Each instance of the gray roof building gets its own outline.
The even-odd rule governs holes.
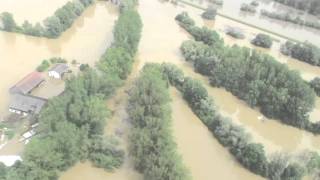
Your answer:
[[[38,114],[47,101],[47,99],[42,98],[29,95],[18,94],[14,94],[11,100],[9,107],[10,110],[13,111],[11,110],[27,113],[31,113]]]
[[[60,75],[64,74],[64,73],[68,72],[68,68],[69,68],[67,64],[57,64],[48,71],[54,71],[58,73]]]

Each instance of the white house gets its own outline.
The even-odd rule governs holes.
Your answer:
[[[56,79],[61,79],[63,77],[64,73],[68,72],[68,68],[69,68],[67,64],[57,64],[52,68],[48,71],[49,78],[50,77],[52,77]]]

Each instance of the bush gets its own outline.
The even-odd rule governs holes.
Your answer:
[[[43,62],[35,69],[39,72],[43,72],[47,70],[50,66],[50,65],[49,61],[45,60],[41,61]]]
[[[65,63],[67,63],[67,60],[59,57],[54,57],[50,59],[51,64]]]
[[[204,13],[202,13],[202,18],[210,20],[214,20],[216,16],[217,12],[217,10],[211,7],[209,7],[209,9],[208,7]]]
[[[256,13],[256,11],[255,6],[248,4],[244,3],[242,4],[241,5],[240,10],[243,11],[252,13]]]
[[[320,78],[318,77],[315,78],[311,81],[309,83],[311,88],[314,89],[315,93],[319,96],[320,96]]]
[[[320,66],[320,48],[319,48],[314,45],[307,42],[303,43],[295,43],[288,41],[286,43],[281,46],[281,53],[285,55],[291,56],[291,57],[299,60],[313,65]]]
[[[79,68],[80,71],[85,71],[89,69],[91,67],[87,64],[81,64]]]
[[[272,41],[271,37],[269,35],[263,34],[257,34],[257,36],[250,42],[253,44],[257,46],[259,46],[265,48],[271,48],[273,42]]]

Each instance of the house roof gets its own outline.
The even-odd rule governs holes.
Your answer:
[[[47,99],[42,98],[29,95],[18,94],[14,94],[10,102],[9,108],[25,112],[32,112],[36,114],[38,114],[47,101]]]
[[[52,69],[51,67],[50,71],[54,71],[60,74],[60,75],[67,72],[69,67],[68,66],[67,64],[56,64]]]
[[[26,94],[30,92],[30,91],[36,87],[42,82],[45,80],[41,73],[37,72],[33,72],[29,74],[20,81],[17,84],[10,88],[10,92],[13,93],[19,93]]]

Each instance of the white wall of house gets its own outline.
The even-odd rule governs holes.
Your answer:
[[[49,71],[48,73],[49,77],[52,77],[56,79],[61,79],[61,77],[59,73],[55,71]]]

